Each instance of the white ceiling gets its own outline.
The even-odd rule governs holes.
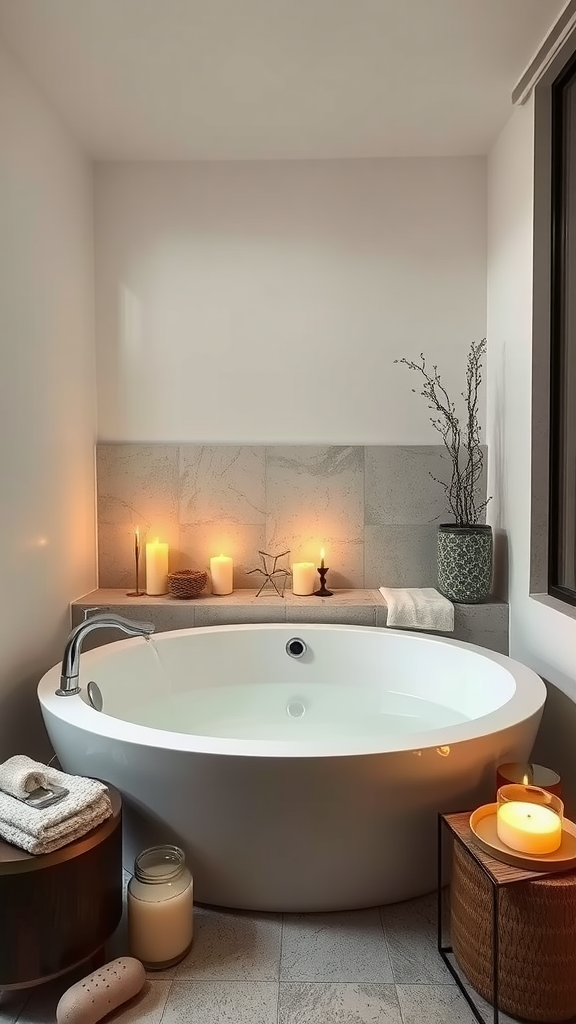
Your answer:
[[[509,93],[563,5],[565,0],[0,0],[0,34],[90,153],[99,159],[260,159],[479,154],[487,152],[511,111]]]

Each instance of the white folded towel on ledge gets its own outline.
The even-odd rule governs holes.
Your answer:
[[[380,587],[379,589],[387,604],[387,620],[386,625],[390,627],[407,628],[453,632],[454,628],[454,606],[448,599],[444,597],[434,588],[388,588]]]
[[[10,795],[4,791],[0,792],[0,836],[6,841],[36,855],[50,853],[89,832],[112,814],[111,802],[106,786],[97,780],[67,774],[18,755],[16,773],[21,773],[25,767],[22,762],[29,761],[28,771],[45,774],[48,789],[51,783],[65,787],[70,792],[61,801],[43,809],[35,808]],[[10,775],[10,762],[16,759],[10,759],[2,765],[5,779]]]

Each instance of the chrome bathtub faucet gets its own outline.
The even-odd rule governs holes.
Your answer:
[[[111,612],[106,612],[86,619],[74,628],[70,633],[67,639],[62,662],[60,686],[56,691],[56,695],[63,696],[74,695],[80,693],[79,680],[79,674],[80,658],[83,640],[92,630],[103,628],[116,628],[131,636],[143,636],[147,641],[155,630],[155,625],[151,623],[134,621]]]

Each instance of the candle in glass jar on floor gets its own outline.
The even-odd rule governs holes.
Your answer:
[[[167,593],[168,587],[168,544],[165,542],[160,542],[157,537],[155,541],[146,543],[146,591],[149,596],[160,595]]]
[[[135,860],[135,873],[128,886],[128,937],[130,954],[141,961],[148,969],[162,969],[174,964],[183,958],[191,947],[193,935],[193,887],[192,878],[186,866],[183,851],[174,846],[152,847],[142,852]]]
[[[314,562],[297,562],[292,564],[292,591],[294,595],[301,596],[308,596],[312,595],[317,583],[317,572]]]
[[[212,584],[212,593],[221,596],[227,595],[233,593],[233,558],[221,554],[217,556],[210,557],[210,568]]]

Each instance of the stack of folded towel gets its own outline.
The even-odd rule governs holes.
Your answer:
[[[6,841],[36,855],[49,853],[79,838],[94,828],[111,815],[112,810],[110,798],[106,786],[99,781],[67,774],[18,754],[0,765],[0,836]],[[41,809],[25,803],[32,792],[39,787],[49,790],[53,784],[70,791],[57,802]]]

